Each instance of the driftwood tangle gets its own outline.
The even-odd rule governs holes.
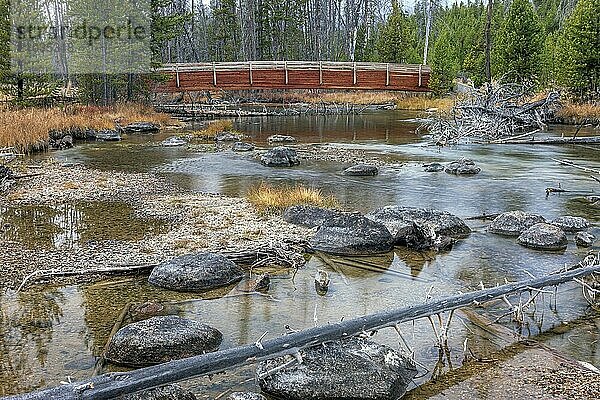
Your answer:
[[[466,306],[483,302],[509,294],[522,292],[560,284],[595,273],[600,272],[600,263],[594,265],[576,268],[559,273],[464,294],[444,298],[413,306],[401,308],[317,327],[274,338],[267,341],[237,347],[127,372],[110,373],[94,377],[84,381],[72,383],[33,393],[9,397],[10,400],[60,400],[83,399],[91,400],[112,399],[122,395],[171,383],[216,373],[238,366],[286,354],[294,354],[304,347],[349,337],[363,332],[367,332],[434,315]]]

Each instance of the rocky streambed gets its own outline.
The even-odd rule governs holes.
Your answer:
[[[2,264],[9,268],[3,278],[3,355],[7,361],[26,356],[30,375],[4,369],[0,394],[12,394],[56,384],[67,374],[81,380],[95,373],[147,365],[265,340],[294,331],[440,297],[546,274],[563,265],[579,262],[597,243],[599,219],[589,193],[545,196],[545,188],[569,177],[569,189],[585,192],[588,177],[548,161],[556,154],[522,149],[507,153],[479,147],[439,153],[413,144],[400,144],[378,139],[377,143],[356,141],[323,144],[292,142],[286,130],[276,141],[254,135],[250,129],[245,146],[205,144],[217,152],[159,145],[166,137],[127,146],[96,144],[57,153],[58,162],[29,161],[41,175],[17,181],[2,199]],[[460,315],[461,322],[451,322],[446,346],[438,355],[436,337],[427,319],[380,331],[376,335],[311,347],[206,380],[198,379],[140,395],[136,398],[203,398],[257,399],[272,396],[291,398],[340,398],[395,399],[431,379],[440,379],[470,358],[481,361],[502,347],[471,314]],[[541,311],[526,315],[519,324],[507,317],[489,325],[532,337],[567,325],[580,326],[582,317],[594,319],[574,283],[554,297],[538,300],[536,310],[553,309],[551,317]],[[263,181],[273,184],[304,184],[330,192],[340,201],[339,209],[294,206],[281,214],[262,215],[244,198],[248,190]],[[148,266],[141,275],[110,278],[102,274],[85,274],[72,280],[33,277],[20,293],[14,292],[25,277],[38,270],[82,272],[92,267],[126,268],[135,264]],[[571,357],[598,365],[597,357],[588,347],[598,336],[590,332],[579,348],[553,343]],[[297,269],[276,264],[289,255],[272,250],[284,248],[303,255]],[[501,303],[477,312],[493,321],[506,313]],[[258,259],[247,251],[269,251],[262,264],[249,268]],[[277,150],[268,161],[262,160],[272,149],[283,146],[291,151]],[[578,157],[589,161],[590,150],[580,150]],[[286,165],[273,168],[271,160],[283,160]],[[546,393],[537,385],[531,396]],[[23,166],[14,168],[21,175],[28,170]],[[518,160],[521,169],[508,168]],[[36,339],[39,351],[29,345]]]

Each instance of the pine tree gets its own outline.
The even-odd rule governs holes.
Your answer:
[[[501,76],[507,74],[508,79],[519,81],[528,81],[539,77],[539,73],[541,69],[541,61],[540,57],[542,46],[542,26],[529,0],[513,0],[497,40],[496,47],[496,56],[497,74]]]
[[[454,80],[458,74],[459,68],[454,49],[454,44],[452,40],[452,33],[448,28],[444,28],[439,32],[435,41],[433,44],[430,59],[430,63],[432,70],[430,82],[431,89],[437,94],[444,94],[451,90],[453,85]]]
[[[378,59],[383,62],[407,63],[410,58],[415,58],[414,50],[415,46],[412,40],[410,22],[399,4],[397,0],[392,0],[392,11],[385,24],[382,28],[378,39],[377,46]]]
[[[580,0],[571,16],[566,22],[563,33],[559,40],[559,58],[558,80],[565,86],[570,89],[573,94],[582,99],[600,99],[600,0]]]

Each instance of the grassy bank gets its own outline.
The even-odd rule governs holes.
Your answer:
[[[600,103],[581,103],[565,102],[561,108],[557,113],[557,116],[559,120],[565,123],[577,124],[588,123],[593,123],[595,124],[600,123]]]
[[[128,104],[109,107],[83,106],[75,105],[62,108],[37,108],[15,109],[5,108],[0,110],[0,148],[9,147],[15,148],[16,152],[25,153],[47,149],[48,139],[48,133],[53,130],[84,129],[100,130],[105,129],[114,129],[117,122],[122,125],[138,121],[148,121],[163,125],[167,125],[173,122],[169,115],[157,113],[150,107],[137,104]]]

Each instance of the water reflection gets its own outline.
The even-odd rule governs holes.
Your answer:
[[[136,216],[133,207],[129,204],[121,202],[76,202],[49,206],[33,205],[27,205],[4,207],[0,206],[0,237],[6,240],[18,241],[31,248],[40,247],[73,248],[90,241],[112,240],[133,241],[141,240],[147,235],[152,235],[166,230],[166,224],[158,220],[143,218]]]

